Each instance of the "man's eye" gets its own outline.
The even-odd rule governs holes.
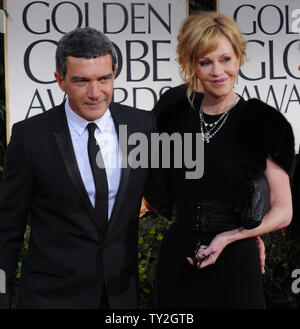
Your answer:
[[[84,86],[86,84],[86,80],[75,80],[74,83],[78,86]]]
[[[110,75],[106,75],[108,76],[104,76],[99,80],[103,80],[106,81],[107,80],[111,80],[112,78],[112,76]]]
[[[100,83],[101,83],[105,84],[110,82],[112,78],[111,76],[104,76],[106,77],[101,77],[103,78],[99,79]]]

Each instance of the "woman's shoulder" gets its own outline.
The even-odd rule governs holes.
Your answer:
[[[164,114],[169,111],[172,106],[178,102],[183,101],[186,97],[186,92],[187,88],[185,84],[183,84],[169,89],[161,95],[159,99],[152,110],[156,118],[158,118],[163,114]]]
[[[182,93],[181,89],[181,93],[174,98],[174,91],[171,93],[164,94],[159,102],[160,104],[153,109],[154,113],[156,117],[159,130],[164,130],[168,127],[176,126],[177,122],[186,121],[189,116],[194,116],[196,112],[195,109],[199,108],[199,100],[202,94],[196,94],[194,100],[193,107],[189,102],[188,97],[187,99],[186,93]]]
[[[272,136],[275,134],[284,134],[288,130],[291,135],[292,131],[292,127],[286,117],[281,112],[270,105],[258,99],[253,98],[246,101],[244,99],[243,102],[242,111],[240,111],[240,118],[242,126],[246,126],[252,129],[255,127],[256,133],[266,136],[266,134],[270,134]]]
[[[270,105],[260,100],[255,98],[251,98],[244,102],[245,106],[243,107],[245,108],[244,115],[247,116],[255,118],[253,119],[263,120],[267,120],[267,122],[269,122],[273,120],[280,122],[280,121],[285,122],[287,122],[287,120],[283,114],[279,111]]]
[[[257,154],[264,154],[272,159],[290,174],[293,170],[294,152],[294,137],[293,130],[291,125],[284,115],[273,107],[265,103],[258,99],[250,99],[244,102],[243,112],[241,110],[241,118],[239,130],[243,140],[246,141],[247,149],[251,150],[255,150]]]

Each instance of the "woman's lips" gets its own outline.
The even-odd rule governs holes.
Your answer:
[[[220,79],[212,80],[211,83],[217,86],[221,86],[225,84],[227,80],[227,78],[224,78]]]

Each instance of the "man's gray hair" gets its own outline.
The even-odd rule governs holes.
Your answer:
[[[105,55],[110,54],[112,58],[112,70],[114,70],[117,64],[117,56],[115,48],[113,44],[104,34],[99,31],[95,29],[90,27],[84,28],[78,28],[69,32],[62,37],[59,41],[57,46],[56,55],[56,71],[65,79],[66,71],[67,67],[66,66],[67,57],[70,56],[78,58],[94,58]]]

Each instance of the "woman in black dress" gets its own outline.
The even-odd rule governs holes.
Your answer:
[[[256,99],[246,101],[234,92],[234,87],[240,66],[244,63],[246,43],[243,39],[241,31],[232,19],[224,15],[208,12],[188,17],[183,23],[178,38],[177,53],[183,79],[188,88],[185,97],[177,97],[176,101],[165,102],[164,109],[154,109],[158,114],[157,123],[159,132],[186,134],[190,133],[194,136],[192,147],[195,156],[196,148],[196,134],[201,132],[204,140],[204,175],[198,179],[186,179],[187,167],[177,168],[173,163],[169,169],[152,169],[144,198],[155,210],[174,221],[162,242],[157,269],[156,298],[156,308],[264,308],[263,288],[256,237],[288,226],[292,216],[292,206],[289,180],[294,160],[294,139],[291,126],[280,112]],[[261,173],[265,174],[269,185],[270,209],[264,216],[261,225],[251,229],[244,228],[240,218],[232,211],[246,181]],[[197,80],[200,84],[203,93],[196,93]],[[150,186],[155,186],[159,179],[161,187],[158,191]]]

